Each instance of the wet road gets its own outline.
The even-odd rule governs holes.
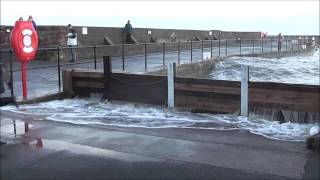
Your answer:
[[[308,163],[308,159],[312,153],[304,147],[304,143],[271,140],[242,130],[224,131],[186,129],[182,128],[127,128],[112,126],[101,127],[88,125],[84,126],[67,123],[36,120],[35,116],[26,116],[22,118],[2,111],[1,136],[8,144],[1,146],[1,179],[302,179],[307,176],[313,176],[306,173],[305,167]],[[15,120],[17,137],[14,138],[12,119],[21,119],[29,121],[29,131],[25,134],[23,121]]]

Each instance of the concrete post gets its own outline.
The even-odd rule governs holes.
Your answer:
[[[173,110],[174,108],[174,85],[175,69],[175,65],[177,64],[173,63],[169,63],[168,66],[167,71],[168,77],[167,75],[168,80],[167,78],[168,86],[168,108],[169,110]]]
[[[242,65],[241,68],[241,112],[241,116],[248,116],[248,92],[249,74],[249,67],[246,65]]]

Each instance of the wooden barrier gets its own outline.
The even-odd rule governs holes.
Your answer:
[[[184,78],[177,77],[175,80],[175,106],[189,109],[197,111],[204,111],[222,113],[233,113],[239,110],[240,104],[240,82],[234,81],[211,80],[207,79]]]
[[[186,78],[176,78],[175,83],[175,102],[177,107],[185,107],[196,110],[202,111],[223,112],[232,113],[238,111],[240,108],[240,89],[241,83],[236,81],[226,81],[202,79]],[[258,108],[262,108],[294,111],[301,112],[319,112],[320,90],[319,86],[313,85],[304,85],[288,84],[268,82],[249,82],[249,109]]]
[[[95,71],[84,69],[74,69],[72,72],[72,85],[73,93],[76,95],[88,97],[92,93],[107,93],[106,99],[111,100],[115,100],[132,102],[152,104],[158,105],[162,105],[166,104],[167,96],[167,76],[140,75],[136,74],[112,73],[111,78],[104,79],[104,73],[101,71]],[[108,85],[108,92],[105,92],[105,81]]]
[[[277,109],[293,111],[302,112],[320,112],[320,85],[310,85],[288,84],[281,83],[259,82],[249,82],[249,107],[259,108],[259,107],[271,109]]]
[[[160,105],[167,105],[168,89],[166,76],[145,75],[118,73],[111,73],[106,77],[102,71],[89,70],[87,69],[75,69],[71,71],[63,73],[65,78],[69,77],[71,80],[64,80],[64,90],[71,94],[83,96],[88,96],[92,93],[96,92],[98,93],[107,94],[106,99]],[[230,113],[239,112],[240,108],[240,91],[241,83],[238,81],[231,81],[202,79],[174,77],[174,106],[188,109],[196,111],[202,111],[224,113]],[[263,108],[275,110],[286,110],[298,112],[306,112],[319,113],[320,89],[318,85],[303,85],[263,82],[249,82],[249,109],[259,108]],[[68,87],[67,82],[73,83]]]

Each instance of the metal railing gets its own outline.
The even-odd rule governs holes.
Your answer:
[[[307,41],[299,39],[282,39],[281,43],[282,47],[280,50],[278,46],[278,39],[269,39],[251,39],[253,40],[233,39],[203,40],[199,41],[183,41],[173,42],[151,43],[130,44],[108,45],[81,46],[75,48],[79,58],[77,61],[72,63],[66,62],[70,53],[70,47],[62,46],[43,48],[39,48],[37,52],[38,55],[51,53],[50,57],[57,60],[48,62],[37,59],[32,62],[32,67],[27,68],[27,70],[34,70],[56,68],[57,76],[58,91],[61,92],[61,72],[63,67],[80,65],[83,64],[93,64],[93,69],[99,69],[98,63],[102,63],[102,57],[106,54],[114,57],[116,66],[123,71],[129,71],[130,64],[126,68],[126,62],[129,63],[129,60],[134,59],[138,65],[144,66],[142,71],[147,71],[152,68],[151,65],[164,68],[167,62],[173,61],[178,64],[187,63],[191,63],[202,60],[206,58],[223,57],[233,55],[237,55],[241,56],[249,54],[263,54],[268,52],[283,51],[291,51],[300,50],[301,46],[311,43]],[[19,68],[15,68],[17,63],[14,59],[12,50],[0,50],[2,60],[9,59],[9,67],[11,90],[10,96],[14,96],[15,95],[13,75],[22,70]],[[7,53],[7,58],[2,57]]]

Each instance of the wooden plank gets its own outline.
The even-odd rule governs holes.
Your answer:
[[[86,77],[95,78],[99,79],[104,77],[103,74],[103,72],[92,71],[86,72],[88,71],[73,71],[73,75],[71,76],[76,77],[83,77],[81,78]]]
[[[89,81],[98,82],[103,82],[104,80],[104,78],[102,77],[91,77],[93,76],[89,77],[91,76],[85,77],[77,77],[73,76],[72,79],[74,81],[84,81],[91,82]]]
[[[167,76],[158,76],[129,74],[118,74],[114,73],[116,74],[112,74],[112,78],[111,82],[110,91],[111,99],[116,100],[151,104],[162,105],[166,104],[167,98]]]
[[[74,90],[75,94],[76,94],[82,97],[89,97],[90,95],[90,93],[101,93],[103,92],[102,89],[86,87],[74,87]]]
[[[176,94],[175,101],[175,106],[178,107],[188,108],[196,111],[198,110],[203,111],[218,112],[229,113],[233,113],[239,110],[240,108],[240,100],[235,100],[231,98],[230,99],[226,99],[222,97],[216,96],[218,97],[208,97],[190,96],[183,94]]]
[[[287,104],[283,103],[265,102],[250,102],[249,100],[249,105],[251,109],[260,108],[272,109],[279,110],[284,110],[300,112],[308,112],[319,113],[319,107],[315,106],[312,104]]]
[[[152,84],[153,82],[160,81],[165,81],[167,80],[167,76],[161,76],[151,75],[135,74],[117,73],[112,73],[112,78],[115,79],[119,79],[125,81],[136,83],[148,83]]]
[[[175,90],[188,90],[192,91],[207,92],[225,93],[230,94],[240,94],[240,88],[238,87],[225,87],[221,86],[209,85],[191,84],[175,83]]]
[[[275,90],[255,89],[249,89],[249,101],[253,103],[255,102],[266,103],[274,103],[279,104],[290,105],[293,107],[299,107],[300,111],[302,106],[303,107],[307,108],[308,107],[314,107],[319,110],[320,105],[319,103],[320,95],[317,93],[302,92],[288,91]],[[312,110],[305,109],[303,110],[306,111],[311,111]],[[314,112],[313,108],[311,108]]]
[[[102,82],[98,82],[82,81],[75,81],[73,84],[74,87],[87,87],[101,89],[101,93],[102,92],[104,87],[104,83]]]
[[[218,80],[204,79],[190,78],[186,78],[176,77],[175,79],[175,83],[186,84],[203,85],[210,85],[224,87],[234,87],[232,88],[239,87],[239,89],[241,85],[240,81],[232,81]]]
[[[311,85],[293,84],[289,84],[270,82],[249,82],[249,88],[266,89],[273,89],[290,91],[307,92],[312,92],[319,93],[320,91],[320,86],[318,85]]]

